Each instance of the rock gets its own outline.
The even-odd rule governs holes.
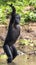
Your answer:
[[[24,55],[24,53],[22,51],[18,50],[17,53],[18,51],[18,55]]]
[[[31,56],[27,55],[19,55],[11,62],[13,63],[7,64],[7,61],[4,59],[0,59],[0,65],[36,65],[36,56],[32,55]]]

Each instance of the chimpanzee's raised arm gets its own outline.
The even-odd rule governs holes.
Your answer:
[[[16,13],[16,11],[15,7],[11,4],[9,6],[11,7],[13,11],[12,12]]]
[[[12,8],[11,16],[10,23],[15,23],[15,19],[16,11],[15,7],[11,4],[12,5],[8,5]]]

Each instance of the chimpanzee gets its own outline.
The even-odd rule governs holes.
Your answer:
[[[6,38],[4,42],[3,48],[5,52],[8,57],[7,62],[10,63],[11,63],[14,58],[18,55],[17,51],[14,45],[14,44],[19,36],[20,34],[20,25],[19,27],[20,16],[16,13],[16,9],[15,8],[11,3],[10,7],[11,5],[12,9],[11,17],[8,29],[8,32]]]

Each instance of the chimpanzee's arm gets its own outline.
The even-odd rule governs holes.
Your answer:
[[[16,11],[15,7],[11,4],[12,5],[8,5],[12,8],[11,17],[9,25],[9,29],[7,30],[10,30],[11,29],[13,24],[15,23],[15,19]]]

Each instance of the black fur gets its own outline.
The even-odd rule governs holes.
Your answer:
[[[16,49],[13,44],[15,43],[20,34],[20,25],[19,27],[20,16],[17,14],[16,13],[15,7],[13,5],[9,5],[12,7],[12,10],[10,22],[9,24],[8,31],[4,44],[3,48],[8,57],[8,60],[6,60],[10,63],[17,55],[17,53]]]

